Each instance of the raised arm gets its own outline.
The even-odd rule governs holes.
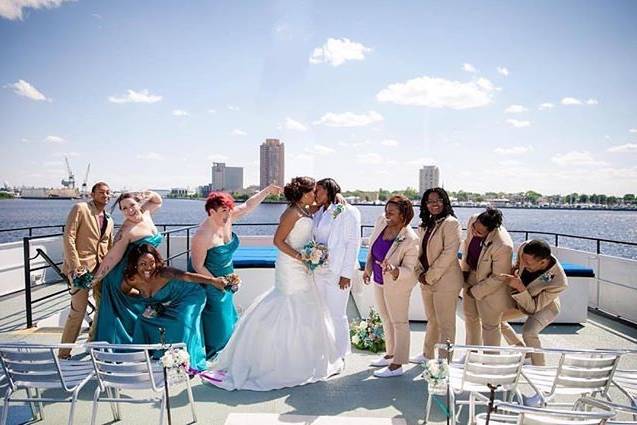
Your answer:
[[[153,191],[148,190],[141,193],[143,201],[141,208],[143,212],[148,211],[151,215],[158,210],[162,205],[162,200],[161,196],[157,193]]]
[[[247,214],[251,212],[270,195],[277,195],[282,193],[282,188],[276,185],[272,184],[251,197],[245,202],[240,205],[236,206],[232,211],[232,220],[236,220]]]
[[[127,233],[124,235],[121,229],[115,239],[115,242],[111,250],[110,249],[100,265],[94,277],[94,283],[101,281],[123,257],[130,241]]]
[[[281,216],[280,223],[276,230],[273,240],[275,246],[282,252],[300,261],[301,259],[301,253],[297,251],[285,242],[285,240],[292,229],[298,218],[297,214],[288,208]]]
[[[196,284],[203,284],[212,285],[223,292],[227,280],[221,277],[213,277],[201,274],[187,272],[179,269],[168,267],[163,269],[160,275],[162,278],[173,279]]]

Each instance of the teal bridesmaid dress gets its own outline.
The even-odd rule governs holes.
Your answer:
[[[231,336],[238,316],[234,303],[232,291],[222,291],[210,285],[205,285],[206,297],[206,304],[203,311],[201,320],[203,329],[206,358],[211,359],[224,348]],[[224,276],[234,272],[233,263],[233,255],[239,245],[239,237],[232,232],[232,239],[226,244],[214,247],[208,250],[204,264],[207,270],[215,277]],[[195,272],[189,260],[188,271]]]
[[[96,331],[94,340],[117,344],[130,344],[133,340],[133,334],[137,320],[147,306],[141,297],[131,297],[121,292],[121,285],[124,278],[124,272],[127,266],[129,253],[133,245],[149,244],[155,247],[159,246],[163,239],[162,234],[155,234],[143,238],[131,243],[120,261],[103,279],[101,283],[101,299],[98,311]]]
[[[163,342],[168,343],[184,342],[190,357],[190,368],[202,371],[206,369],[206,359],[201,330],[201,316],[206,300],[206,293],[201,285],[175,280],[170,280],[156,293],[148,298],[141,298],[146,306],[144,311],[137,321],[132,338],[132,343],[149,344],[162,342],[161,328],[165,329]]]

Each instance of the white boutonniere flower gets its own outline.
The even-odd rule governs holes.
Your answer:
[[[544,283],[548,283],[552,281],[554,279],[555,275],[554,273],[546,271],[548,272],[546,272],[540,276],[540,280],[544,282]]]
[[[398,236],[395,241],[396,244],[398,245],[402,243],[404,240],[405,242],[406,237],[404,235],[402,236]]]
[[[342,213],[344,211],[344,207],[342,204],[338,204],[332,213],[332,218],[335,219],[336,219],[338,215]]]

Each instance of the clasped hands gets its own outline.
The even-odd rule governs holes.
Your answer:
[[[383,273],[389,273],[393,280],[397,280],[400,273],[400,269],[385,259],[381,262],[375,260],[376,264],[380,265],[381,269]],[[366,268],[363,274],[363,282],[368,285],[371,281],[371,276],[372,272]]]

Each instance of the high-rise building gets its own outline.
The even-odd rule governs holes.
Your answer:
[[[284,144],[278,139],[267,139],[264,143],[260,145],[260,188],[263,189],[273,183],[282,186],[285,184],[284,169]]]
[[[423,166],[419,171],[419,191],[421,195],[428,189],[440,186],[440,175],[439,168],[433,164],[429,166]]]
[[[228,166],[224,163],[213,163],[212,170],[211,183],[213,190],[219,190],[229,192],[239,191],[243,189],[243,167],[232,167]]]

